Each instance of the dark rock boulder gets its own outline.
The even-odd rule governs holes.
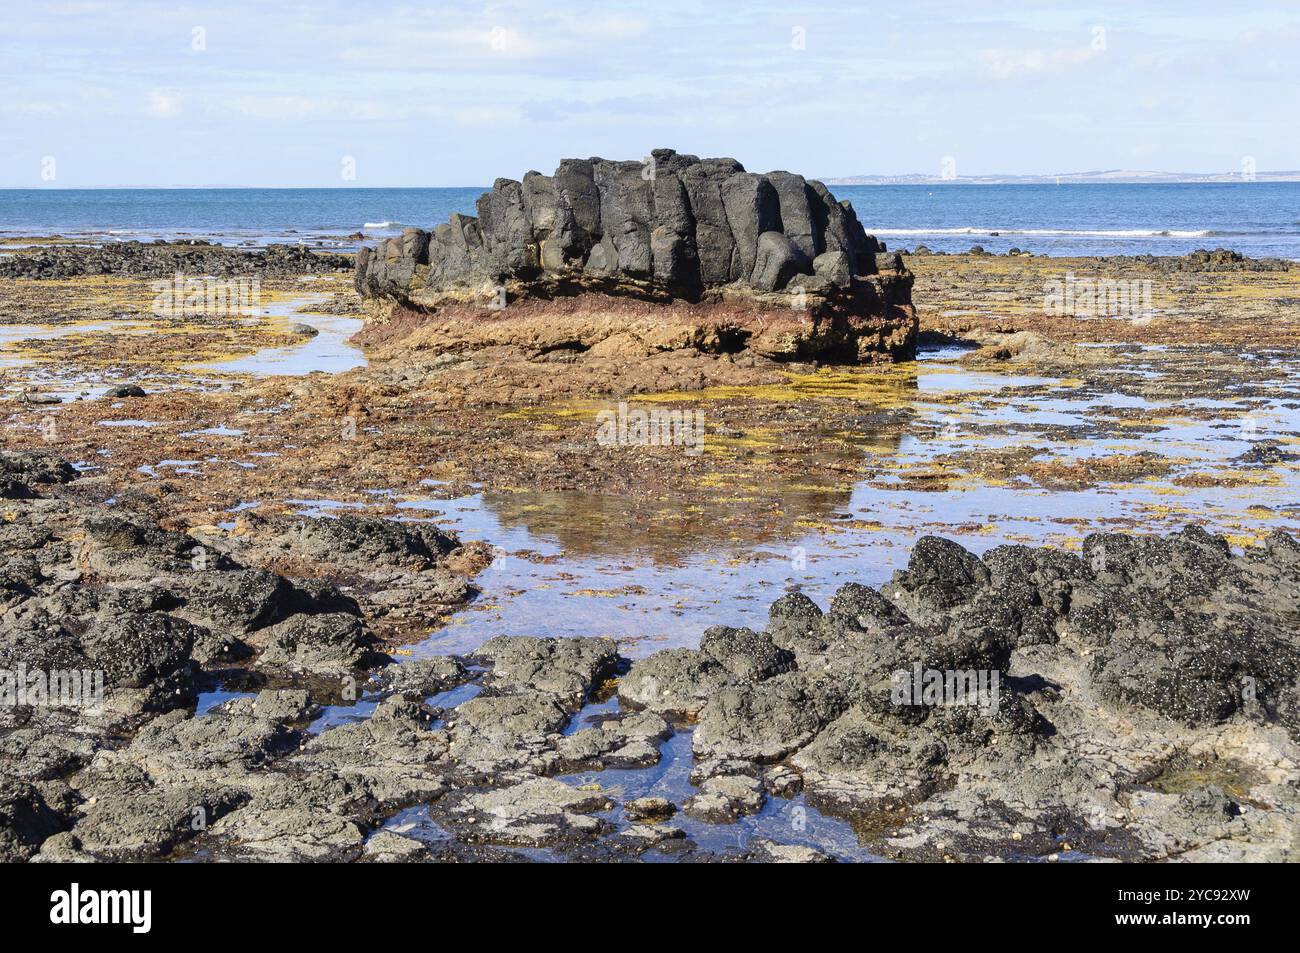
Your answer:
[[[917,542],[910,557],[907,569],[896,572],[890,583],[883,587],[885,596],[908,617],[917,622],[929,622],[947,613],[970,597],[989,580],[989,571],[977,557],[953,541],[937,537],[924,537]]]
[[[345,516],[335,518],[307,518],[293,526],[284,536],[284,543],[295,555],[315,561],[364,569],[378,566],[429,569],[459,545],[456,537],[430,524],[397,522],[390,520]]]
[[[798,653],[805,652],[810,654],[824,650],[828,644],[823,629],[823,613],[819,606],[803,593],[793,592],[781,597],[773,603],[769,610],[769,621],[766,632],[779,647]]]
[[[75,468],[65,460],[50,455],[27,451],[0,451],[0,499],[28,499],[38,496],[39,487],[70,483],[77,475]]]
[[[697,301],[725,287],[764,294],[784,291],[796,274],[814,275],[814,261],[827,254],[815,272],[824,288],[850,289],[855,281],[875,279],[881,312],[891,306],[910,307],[910,276],[897,258],[885,263],[893,273],[883,275],[874,254],[884,248],[866,235],[850,205],[837,201],[824,185],[789,172],[749,173],[733,159],[703,159],[660,148],[643,162],[596,159],[564,159],[552,177],[530,170],[521,181],[501,178],[476,202],[477,218],[456,214],[430,232],[415,229],[357,253],[356,286],[361,294],[427,310],[489,285],[517,283],[519,292],[543,297],[592,289]]]
[[[677,176],[686,191],[695,225],[695,242],[702,286],[715,287],[733,281],[732,266],[736,242],[727,214],[721,187],[732,174],[743,170],[734,160],[704,160],[682,170]]]
[[[104,685],[108,690],[132,696],[132,702],[114,702],[114,706],[126,709],[162,711],[188,704],[194,697],[198,669],[192,658],[193,647],[204,637],[204,630],[183,620],[163,614],[123,615],[97,622],[82,637],[82,647],[91,667],[103,672]]]
[[[727,686],[714,693],[699,714],[699,723],[693,738],[693,746],[697,759],[712,757],[771,764],[811,742],[818,732],[842,713],[844,706],[842,698],[833,686],[798,672],[791,672],[762,682]]]
[[[105,391],[103,396],[107,399],[142,398],[148,395],[145,390],[140,386],[131,384],[120,384],[110,387]]]
[[[812,270],[812,262],[793,240],[779,232],[765,231],[758,238],[753,268],[749,281],[750,285],[759,291],[775,291],[786,286],[797,274],[809,274]]]
[[[344,613],[299,614],[257,633],[253,640],[266,645],[258,666],[281,671],[304,672],[325,676],[343,676],[358,668],[370,666],[386,661],[386,657],[374,649],[375,640],[356,616]]]
[[[428,658],[411,660],[404,663],[396,662],[371,673],[371,682],[383,691],[413,693],[423,696],[430,696],[444,692],[469,680],[471,675],[460,661],[450,656],[433,656]]]
[[[618,162],[599,160],[593,163],[595,184],[600,196],[601,240],[593,247],[586,268],[598,274],[617,274],[647,280],[652,272],[649,234],[655,225],[654,192],[653,182],[643,174],[643,164],[634,161]]]
[[[760,236],[768,232],[782,233],[779,199],[771,183],[766,177],[739,171],[727,179],[722,186],[722,195],[725,209],[735,243],[730,276],[732,281],[746,281],[754,276]]]
[[[506,179],[499,179],[494,183],[493,190],[481,196],[476,203],[484,244],[484,253],[489,270],[496,273],[528,274],[536,269],[537,264],[528,215],[524,204],[522,183]],[[427,258],[427,244],[424,252]]]
[[[513,691],[532,691],[560,696],[563,701],[574,706],[580,705],[600,682],[614,674],[618,662],[614,643],[608,639],[591,638],[542,638],[498,636],[490,640],[477,650],[476,656],[490,662],[494,671],[493,683],[496,687]]]
[[[747,628],[738,629],[722,626],[713,626],[703,634],[700,645],[700,651],[711,658],[733,677],[745,681],[756,681],[766,679],[790,670],[794,665],[794,655],[778,647],[769,635],[757,633]]]
[[[782,226],[786,237],[811,261],[825,250],[825,210],[821,216],[814,215],[814,206],[821,203],[821,198],[802,177],[788,172],[776,171],[766,175],[777,195]]]
[[[280,621],[309,599],[281,576],[261,569],[241,569],[224,572],[199,572],[194,574],[183,614],[200,624],[232,630],[242,635]]]
[[[38,851],[42,842],[65,826],[62,818],[48,806],[38,789],[27,782],[0,777],[0,862],[11,863],[25,861]]]
[[[139,517],[112,512],[105,512],[88,517],[84,522],[85,550],[90,567],[109,576],[151,578],[161,573],[187,573],[193,570],[198,559],[216,569],[228,564],[223,558],[213,555],[211,561],[195,540],[183,534],[167,531]]]
[[[680,648],[663,650],[634,663],[628,673],[619,683],[618,690],[620,698],[632,704],[662,714],[674,716],[693,716],[701,710],[713,693],[730,681],[727,671],[711,656],[695,650]]]
[[[867,632],[888,631],[908,623],[908,619],[891,602],[875,590],[857,583],[850,583],[843,586],[835,593],[830,606],[831,617],[857,629]]]
[[[847,284],[853,273],[853,266],[849,255],[842,251],[827,251],[820,254],[813,259],[812,264],[813,274],[818,277],[832,284],[837,285]]]

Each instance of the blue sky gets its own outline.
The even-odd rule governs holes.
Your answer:
[[[733,155],[752,169],[788,168],[812,176],[938,172],[949,155],[958,174],[1047,173],[1111,168],[1235,172],[1249,155],[1260,171],[1300,169],[1300,4],[1294,0],[999,3],[898,0],[889,3],[547,2],[458,3],[306,2],[32,2],[7,2],[0,26],[0,187],[85,187],[135,185],[330,186],[482,185],[535,168],[550,172],[562,156],[640,157],[659,145],[704,155]]]

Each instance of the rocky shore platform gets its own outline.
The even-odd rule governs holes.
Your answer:
[[[275,244],[257,252],[216,245],[200,240],[175,242],[127,242],[92,245],[63,244],[38,246],[0,255],[0,279],[54,280],[91,276],[112,276],[124,278],[169,278],[178,273],[195,278],[202,276],[278,278],[352,269],[352,256],[313,251],[305,246],[292,244]]]
[[[255,542],[175,530],[90,497],[70,464],[49,453],[2,455],[0,669],[102,672],[102,706],[15,704],[0,709],[0,859],[11,861],[166,859],[349,860],[583,859],[836,860],[836,850],[810,844],[801,832],[833,821],[850,825],[859,844],[877,857],[922,860],[1295,860],[1300,777],[1300,540],[1281,532],[1241,551],[1195,526],[1167,537],[1090,534],[1078,553],[1006,544],[977,557],[952,540],[925,536],[884,586],[845,583],[824,606],[795,591],[772,602],[765,628],[710,627],[695,648],[672,648],[629,661],[605,638],[552,639],[506,632],[466,656],[402,657],[390,614],[403,604],[455,606],[472,595],[469,580],[481,564],[472,548],[433,525],[362,519],[290,519]],[[901,675],[970,672],[978,693],[900,691]],[[782,838],[741,837],[728,849],[713,834],[764,817],[784,826]],[[636,777],[683,777],[654,796],[639,795]]]

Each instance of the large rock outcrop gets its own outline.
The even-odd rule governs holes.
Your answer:
[[[430,232],[416,228],[359,252],[356,263],[356,290],[385,309],[422,313],[485,309],[504,312],[513,301],[590,294],[671,304],[718,305],[727,312],[723,323],[740,328],[742,341],[754,332],[744,327],[759,311],[775,317],[778,333],[765,335],[769,356],[861,359],[910,351],[915,335],[910,276],[901,259],[866,233],[849,203],[837,201],[824,185],[787,172],[749,173],[734,159],[703,159],[657,149],[646,162],[564,159],[552,177],[529,171],[521,182],[502,178],[477,200],[478,217],[457,214]]]

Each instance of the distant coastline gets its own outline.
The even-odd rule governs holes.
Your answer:
[[[1028,175],[989,175],[948,177],[915,173],[900,175],[863,175],[828,177],[821,179],[827,185],[1038,185],[1067,184],[1199,184],[1281,182],[1300,182],[1300,171],[1256,172],[1249,179],[1240,172],[1222,173],[1173,173],[1146,171],[1109,170],[1054,174]]]
[[[821,176],[819,180],[828,186],[845,185],[1022,185],[1087,184],[1167,184],[1300,183],[1300,171],[1255,172],[1249,179],[1240,172],[1210,173],[1183,173],[1124,170],[1103,170],[1054,174],[1001,174],[945,176],[919,173],[884,175]],[[471,186],[364,186],[354,185],[266,186],[221,184],[117,185],[61,186],[44,184],[37,186],[0,185],[0,192],[41,193],[192,191],[265,192],[343,191],[366,192],[471,189],[477,192],[488,190],[491,185]]]

